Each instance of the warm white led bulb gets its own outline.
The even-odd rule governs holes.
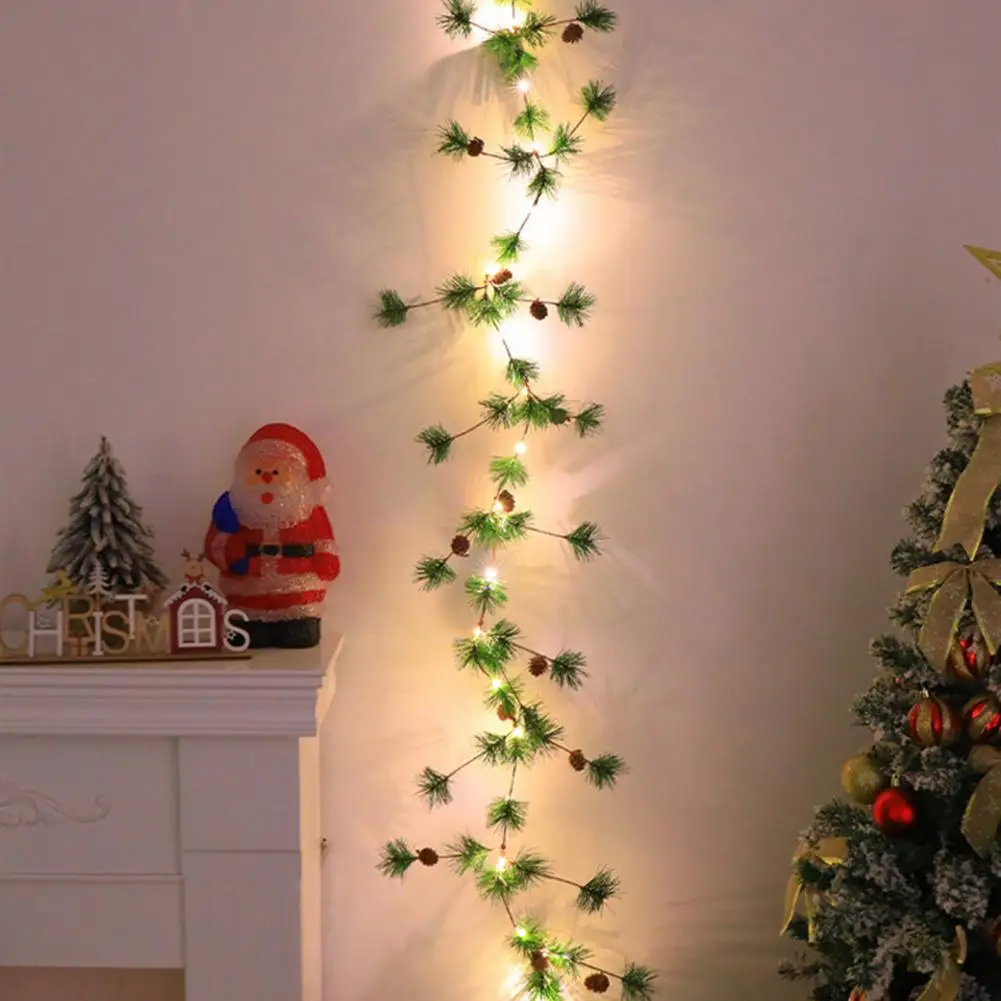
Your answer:
[[[524,729],[520,726],[515,726],[511,732],[511,736],[517,738],[523,737],[524,733]]]
[[[505,513],[504,506],[500,500],[496,500],[493,505],[493,512],[496,514],[501,514]]]
[[[515,444],[514,449],[515,454],[519,455],[523,455],[527,450],[527,445],[525,441],[520,441]]]
[[[495,867],[496,871],[500,872],[505,869],[508,863],[506,858],[502,855],[496,860]]]
[[[494,582],[498,580],[499,574],[497,568],[491,566],[484,569],[483,574],[484,579],[489,582]]]
[[[526,78],[520,78],[517,83],[517,89],[520,93],[525,94],[531,89],[531,82]]]
[[[527,930],[520,926],[516,928],[516,935],[520,938],[525,938],[527,935]]]
[[[473,628],[472,633],[473,637],[479,639],[482,635],[482,628],[478,625]]]
[[[491,682],[491,686],[495,691],[502,687],[504,683],[502,679],[494,678]]]

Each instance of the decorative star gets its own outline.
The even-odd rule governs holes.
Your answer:
[[[1001,251],[965,245],[964,248],[972,255],[997,278],[1001,279]]]

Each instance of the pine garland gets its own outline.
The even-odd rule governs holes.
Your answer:
[[[572,649],[546,654],[528,645],[517,625],[499,616],[509,603],[508,589],[495,568],[489,566],[466,577],[463,590],[477,620],[473,633],[453,643],[459,668],[477,672],[488,684],[484,702],[507,728],[477,735],[474,755],[447,772],[426,766],[417,778],[418,793],[431,808],[450,804],[458,775],[475,764],[508,770],[507,791],[486,807],[486,840],[464,833],[442,848],[413,848],[406,838],[391,839],[383,848],[379,868],[384,875],[402,879],[416,862],[429,867],[445,860],[457,874],[471,874],[482,898],[502,906],[513,929],[508,942],[526,965],[520,996],[531,1001],[556,1001],[565,997],[564,984],[579,979],[590,993],[603,994],[617,981],[623,1001],[648,1001],[653,995],[655,971],[631,962],[619,973],[590,963],[592,952],[575,941],[555,935],[527,912],[516,912],[518,896],[543,882],[556,882],[573,889],[579,911],[598,914],[619,891],[619,876],[604,866],[582,883],[558,874],[547,857],[526,845],[510,851],[511,840],[525,830],[529,805],[514,796],[519,772],[542,759],[559,755],[596,790],[612,788],[627,766],[614,752],[589,756],[568,741],[564,728],[531,689],[546,675],[559,689],[577,691],[587,679],[586,656]],[[577,43],[589,32],[612,32],[617,15],[595,0],[579,0],[572,18],[561,20],[534,9],[531,0],[506,0],[499,6],[511,7],[513,27],[493,30],[480,24],[475,0],[446,0],[437,21],[449,38],[467,38],[480,31],[483,48],[496,57],[500,73],[523,97],[513,124],[514,142],[491,145],[454,119],[437,128],[435,153],[456,160],[490,160],[524,183],[528,207],[519,225],[490,239],[498,269],[479,278],[460,270],[439,284],[432,295],[406,300],[395,288],[382,289],[374,319],[384,328],[402,326],[413,312],[435,306],[461,317],[472,327],[499,328],[524,307],[540,323],[552,313],[567,327],[582,327],[589,319],[596,299],[581,283],[571,281],[557,298],[531,293],[511,271],[529,248],[531,219],[542,200],[558,197],[565,170],[583,152],[585,124],[605,122],[616,107],[616,89],[595,79],[579,90],[577,119],[553,125],[548,111],[530,96],[529,73],[537,67],[540,50],[558,34],[568,45]],[[489,460],[490,504],[463,513],[447,546],[417,561],[413,579],[423,590],[435,590],[459,580],[458,566],[476,548],[493,557],[500,549],[536,536],[559,540],[582,563],[600,555],[602,536],[599,526],[588,520],[563,533],[538,524],[530,511],[517,509],[515,492],[529,481],[523,440],[532,432],[571,430],[583,439],[600,432],[605,412],[600,403],[573,406],[563,394],[542,388],[539,364],[514,355],[506,343],[505,387],[478,401],[478,415],[457,432],[435,423],[416,435],[432,466],[446,462],[465,438],[479,432],[521,429],[522,438],[512,455],[495,455]]]

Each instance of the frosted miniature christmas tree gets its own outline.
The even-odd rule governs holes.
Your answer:
[[[51,574],[62,570],[81,593],[99,593],[105,596],[165,587],[169,581],[155,561],[151,544],[152,531],[141,521],[142,508],[130,497],[124,470],[112,454],[108,440],[102,436],[99,450],[83,472],[83,488],[71,499],[69,523],[59,532],[47,569]]]

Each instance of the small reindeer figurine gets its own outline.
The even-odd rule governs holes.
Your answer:
[[[205,578],[204,566],[205,554],[201,553],[196,557],[191,554],[187,549],[183,549],[181,554],[185,562],[184,570],[185,580],[189,583],[193,584],[202,582]]]

